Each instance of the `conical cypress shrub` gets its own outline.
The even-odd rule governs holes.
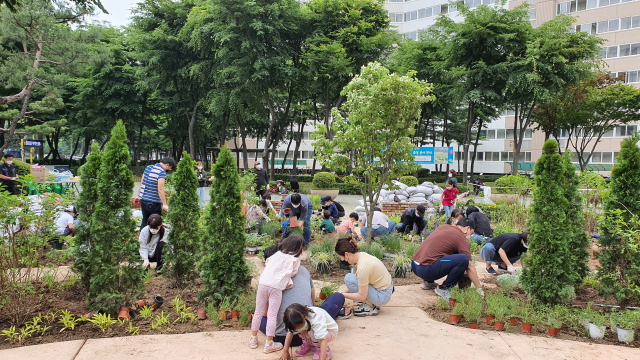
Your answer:
[[[246,246],[244,234],[245,217],[241,214],[242,208],[239,186],[239,176],[235,161],[229,149],[225,145],[221,150],[213,170],[214,179],[211,191],[211,202],[207,210],[205,221],[207,225],[204,238],[206,258],[198,265],[204,284],[204,288],[199,294],[199,300],[207,299],[217,305],[226,297],[233,299],[241,296],[248,279],[248,271],[244,257],[244,251]]]
[[[194,169],[195,163],[187,152],[183,152],[182,160],[178,163],[177,169],[172,178],[175,193],[169,198],[169,205],[170,211],[167,217],[167,222],[173,226],[168,236],[169,251],[166,258],[170,266],[167,276],[175,282],[181,284],[188,280],[195,266],[200,250],[201,231],[199,225],[200,214],[199,199],[197,192],[197,176]]]
[[[87,162],[80,169],[81,180],[80,181],[80,186],[82,190],[78,195],[77,204],[78,218],[81,222],[76,228],[74,255],[75,258],[73,270],[80,275],[80,281],[88,292],[91,279],[94,262],[92,258],[93,253],[90,250],[92,246],[91,233],[91,221],[98,199],[98,173],[101,166],[103,153],[99,148],[97,143],[93,143],[91,147],[91,152],[87,158]]]
[[[98,176],[98,201],[92,217],[91,228],[91,233],[93,244],[91,251],[97,271],[92,278],[88,295],[90,309],[99,310],[114,314],[121,306],[130,304],[142,294],[143,272],[138,252],[138,242],[135,236],[135,222],[132,217],[131,210],[131,204],[134,182],[132,173],[129,168],[131,159],[126,141],[126,131],[122,121],[118,121],[111,134],[111,138],[106,146]]]
[[[636,145],[640,140],[640,136],[636,133],[631,137],[624,139],[621,143],[621,148],[617,159],[617,163],[613,168],[611,174],[611,183],[608,185],[610,190],[605,202],[605,210],[610,211],[610,210],[619,209],[627,213],[623,216],[626,220],[630,219],[633,215],[640,215],[640,148]]]

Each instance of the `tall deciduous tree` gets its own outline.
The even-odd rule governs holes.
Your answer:
[[[169,274],[170,278],[180,285],[190,278],[191,273],[195,268],[196,262],[201,254],[200,247],[201,234],[199,222],[200,216],[199,198],[197,192],[198,183],[193,161],[189,154],[185,152],[177,167],[176,171],[172,178],[173,186],[176,190],[169,200],[170,211],[168,215],[168,221],[172,227],[168,237],[169,251],[167,255],[167,263],[171,264]]]
[[[213,170],[214,179],[211,189],[211,202],[207,209],[205,220],[207,226],[204,239],[205,257],[198,265],[205,286],[200,292],[198,296],[201,301],[207,299],[215,304],[220,303],[225,297],[236,298],[242,295],[243,289],[248,279],[248,270],[244,258],[244,252],[246,245],[244,234],[245,219],[242,213],[238,170],[231,152],[227,147],[223,145]]]
[[[135,233],[135,224],[131,212],[131,204],[134,182],[133,175],[129,167],[131,159],[127,144],[126,130],[122,121],[118,121],[106,146],[98,176],[98,200],[92,217],[90,230],[93,241],[91,251],[96,255],[92,257],[96,271],[91,280],[90,289],[87,295],[91,309],[115,313],[122,305],[129,305],[142,294],[143,268],[139,265],[140,259],[138,253],[139,246]]]
[[[348,116],[344,116],[336,109],[332,112],[335,117],[334,126],[336,133],[332,141],[326,138],[327,127],[322,124],[314,134],[314,146],[319,154],[318,158],[324,166],[341,171],[351,166],[358,177],[350,177],[360,188],[368,218],[368,241],[370,241],[373,212],[372,208],[378,201],[383,185],[395,177],[409,173],[417,169],[411,154],[413,147],[410,138],[414,131],[413,122],[420,116],[421,104],[435,99],[430,94],[431,85],[414,78],[415,72],[410,72],[406,75],[390,74],[389,70],[376,62],[363,67],[361,71],[344,89],[342,93],[348,99],[345,105]]]

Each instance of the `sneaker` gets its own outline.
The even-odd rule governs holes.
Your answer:
[[[437,295],[443,298],[448,301],[450,297],[450,291],[439,286],[435,288],[434,291]]]
[[[421,287],[423,290],[427,290],[434,289],[439,285],[434,282],[430,282],[424,281],[421,283]]]
[[[283,349],[283,345],[282,344],[277,342],[272,341],[269,343],[270,342],[265,343],[265,346],[263,352],[266,354],[282,350]]]
[[[295,352],[296,357],[301,357],[309,355],[313,352],[317,352],[317,348],[313,346],[309,345],[303,339],[303,343]]]
[[[339,312],[339,313],[336,318],[336,320],[341,320],[351,318],[354,312],[351,309],[347,315],[346,313],[346,308],[343,307]]]
[[[249,345],[251,349],[256,349],[258,346],[258,338],[252,336],[249,341]]]
[[[378,310],[380,309],[376,306],[375,305],[371,306],[367,305],[369,304],[364,303],[362,306],[355,310],[354,309],[354,314],[357,316],[374,316],[378,315]]]
[[[502,273],[507,273],[508,271],[506,267],[503,268],[503,267],[499,265],[498,267],[498,271]]]
[[[331,351],[329,347],[328,346],[325,355],[325,360],[330,360],[332,359],[332,355]],[[317,348],[312,360],[320,360],[320,348]]]
[[[497,273],[493,267],[489,267],[491,268],[486,268],[486,272],[491,275],[497,275]]]

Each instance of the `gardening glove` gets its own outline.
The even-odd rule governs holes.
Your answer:
[[[517,272],[513,266],[514,265],[508,265],[507,267],[507,271],[512,274],[516,274]]]
[[[483,289],[481,288],[477,288],[477,290],[476,291],[484,298],[485,295]]]
[[[149,267],[150,264],[148,259],[145,259],[143,263],[143,267],[145,268]]]
[[[165,212],[169,212],[169,208],[167,204],[164,204],[162,207]]]

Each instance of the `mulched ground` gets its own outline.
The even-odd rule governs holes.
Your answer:
[[[343,284],[345,275],[351,271],[349,270],[344,270],[337,267],[332,268],[331,273],[327,275],[322,274],[316,270],[314,268],[308,260],[300,262],[304,266],[310,271],[313,280],[324,281],[326,275],[326,281],[334,283]],[[405,278],[394,278],[393,280],[394,286],[408,285],[415,284],[420,284],[422,280],[411,272],[407,272]],[[383,262],[389,272],[393,274],[392,269],[392,261],[383,261]]]

